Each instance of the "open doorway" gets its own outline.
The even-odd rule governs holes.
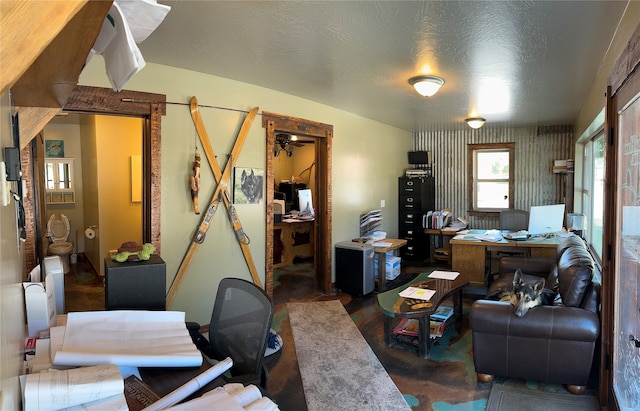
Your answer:
[[[279,285],[274,288],[274,302],[296,297],[302,287],[310,292],[315,291],[315,218],[315,202],[318,194],[316,188],[316,159],[315,138],[283,133],[276,133],[276,144],[273,152],[274,160],[274,224],[273,237],[274,249],[272,257],[274,270],[274,282]]]
[[[69,223],[67,235],[64,240],[72,245],[73,252],[84,255],[98,274],[104,276],[104,262],[109,250],[118,248],[124,241],[134,241],[139,244],[143,244],[142,182],[142,169],[141,164],[143,145],[144,118],[129,116],[99,115],[80,113],[66,113],[51,120],[42,132],[45,145],[60,144],[64,151],[54,158],[48,156],[50,150],[46,150],[44,161],[47,167],[37,161],[36,167],[48,170],[52,164],[66,164],[69,168],[69,182],[63,185],[50,178],[44,178],[45,218],[38,221],[49,236],[43,243],[42,250],[45,255],[52,240],[49,229],[50,221],[63,218]],[[68,267],[69,256],[61,255],[63,266]]]
[[[165,95],[132,91],[116,92],[110,89],[84,86],[76,86],[64,107],[64,111],[78,113],[131,116],[142,118],[144,123],[143,136],[142,171],[142,228],[143,242],[151,242],[159,254],[161,247],[160,200],[160,164],[161,118],[166,112]],[[29,143],[22,154],[23,179],[28,187],[32,187],[33,195],[24,199],[26,228],[25,267],[27,272],[40,263],[42,254],[41,245],[46,230],[40,223],[45,217],[45,207],[44,186],[39,182],[44,181],[44,176],[34,164],[31,154],[44,157],[44,153],[38,153]]]
[[[287,179],[276,176],[275,170],[276,156],[289,156],[290,144],[282,144],[282,139],[295,135],[303,141],[313,144],[313,154],[308,157],[313,159],[313,165],[308,172],[310,176],[307,183],[305,170],[294,170],[299,174],[289,181],[291,188],[290,200],[296,201],[293,197],[296,187],[296,180],[301,177],[299,182],[313,186],[314,220],[310,223],[314,225],[309,232],[313,233],[310,243],[315,275],[314,289],[326,293],[332,292],[331,266],[331,153],[333,126],[302,119],[271,113],[263,112],[263,126],[266,130],[267,145],[266,150],[266,215],[265,290],[269,296],[273,295],[274,248],[277,244],[274,240],[275,223],[274,218],[274,198],[276,191],[276,183]]]

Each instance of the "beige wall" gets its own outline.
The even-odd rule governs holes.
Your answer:
[[[69,218],[70,224],[70,233],[68,241],[73,243],[76,252],[84,252],[84,243],[82,235],[84,220],[84,215],[83,210],[84,206],[83,193],[82,162],[80,128],[74,115],[73,116],[57,117],[46,126],[43,132],[45,140],[64,140],[64,153],[66,158],[73,158],[74,162],[74,171],[73,180],[75,196],[75,203],[71,204],[46,204],[46,212],[47,219],[54,213],[58,215],[63,214]],[[47,221],[44,221],[42,227],[46,228]],[[47,242],[46,237],[43,241]]]
[[[131,169],[130,160],[132,155],[142,155],[142,119],[126,117],[79,115],[72,114],[64,117],[57,117],[45,127],[44,138],[64,140],[65,158],[74,158],[74,172],[75,204],[47,204],[47,215],[64,213],[70,220],[70,240],[77,252],[83,252],[101,275],[104,268],[103,262],[110,249],[116,249],[125,241],[142,242],[142,203],[131,201]],[[84,229],[90,225],[96,226],[97,237],[90,241],[84,237]],[[87,201],[85,206],[85,185],[88,190],[86,194]]]
[[[608,82],[607,81],[614,65],[627,45],[630,37],[640,22],[640,2],[636,1],[630,1],[621,20],[593,84],[578,116],[575,123],[575,133],[576,137],[580,137],[589,128],[591,124],[605,106],[606,102],[605,94]]]
[[[608,50],[587,97],[579,113],[575,123],[576,148],[574,191],[574,211],[578,213],[583,212],[582,195],[584,185],[581,178],[584,167],[582,157],[579,153],[583,153],[584,145],[588,140],[594,137],[603,128],[605,119],[606,94],[608,82],[608,78],[615,64],[622,52],[627,46],[628,40],[640,23],[640,2],[630,1],[617,28],[615,36],[612,40]]]
[[[25,317],[22,281],[24,277],[23,269],[24,265],[24,255],[19,248],[16,217],[16,204],[13,200],[8,206],[0,206],[0,353],[0,391],[1,401],[0,410],[20,410],[20,400],[18,376],[22,371],[22,362],[24,350],[25,326]],[[11,134],[9,100],[8,95],[1,96],[0,105],[0,146],[5,147],[13,146]],[[11,189],[16,191],[15,183],[11,183]],[[0,156],[4,162],[4,153],[2,149]]]
[[[397,179],[406,164],[406,152],[411,149],[411,133],[301,98],[248,84],[171,67],[149,64],[127,85],[127,89],[166,94],[168,101],[187,104],[183,105],[167,104],[167,112],[162,121],[162,147],[161,204],[162,258],[167,262],[167,287],[171,284],[200,219],[192,211],[188,181],[195,148],[195,131],[189,114],[188,101],[195,95],[201,104],[245,110],[257,105],[261,110],[289,115],[334,125],[333,152],[333,242],[343,241],[358,236],[358,214],[373,208],[379,208],[380,200],[386,200],[383,228],[391,236],[397,235]],[[206,323],[209,319],[218,282],[224,276],[235,276],[247,279],[251,278],[224,211],[220,210],[211,223],[206,240],[199,248],[181,285],[171,309],[186,311],[188,320]],[[225,163],[244,115],[233,111],[201,108],[202,117],[221,168]],[[249,246],[259,274],[264,282],[265,248],[265,206],[253,205],[236,205],[239,217],[251,241]],[[265,168],[265,131],[261,125],[261,117],[257,116],[236,163],[238,167]],[[81,76],[81,84],[109,87],[101,58],[94,57]],[[210,169],[203,160],[201,176],[200,204],[207,204],[216,186]]]
[[[142,131],[143,123],[142,119],[136,118],[105,116],[96,116],[96,137],[98,188],[98,204],[97,241],[99,249],[99,260],[91,262],[101,275],[104,275],[104,260],[108,255],[108,250],[117,249],[123,242],[130,241],[142,244],[142,202],[132,202],[131,191],[132,180],[131,155],[142,155]]]
[[[91,115],[81,116],[79,121],[81,133],[84,137],[82,145],[82,168],[84,191],[83,190],[84,212],[84,218],[83,227],[98,226],[99,222],[99,205],[98,178],[97,141],[95,137],[97,133],[95,116]],[[83,239],[85,256],[94,266],[99,263],[100,258],[99,251],[100,251],[99,242],[95,240]]]

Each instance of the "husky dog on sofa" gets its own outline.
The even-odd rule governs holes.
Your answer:
[[[500,299],[500,301],[509,301],[514,308],[514,312],[517,317],[523,317],[530,309],[540,305],[546,305],[550,304],[545,297],[543,292],[545,284],[545,279],[543,278],[534,283],[530,283],[523,281],[521,269],[517,269],[514,275],[513,282],[513,288],[511,292],[505,292]]]

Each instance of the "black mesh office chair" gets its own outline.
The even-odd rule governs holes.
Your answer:
[[[236,382],[259,385],[266,390],[268,374],[263,362],[274,310],[272,301],[261,288],[246,280],[234,278],[224,278],[219,285],[209,327],[209,340],[205,339],[199,331],[200,325],[196,323],[187,323],[187,327],[195,344],[207,357],[219,360],[229,357],[233,360],[233,365],[230,371],[232,377],[225,379],[229,382]]]
[[[500,231],[513,231],[526,230],[528,226],[529,213],[527,211],[514,209],[510,209],[506,210],[502,210],[500,213]]]

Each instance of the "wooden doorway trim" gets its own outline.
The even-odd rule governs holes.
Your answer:
[[[161,253],[161,180],[161,117],[166,114],[166,95],[151,93],[124,90],[120,92],[116,92],[111,89],[85,86],[76,86],[64,106],[65,111],[78,113],[91,114],[132,116],[144,118],[143,143],[143,242],[149,242],[154,245],[157,253]],[[38,245],[42,240],[41,236],[43,231],[36,213],[38,205],[33,203],[29,204],[25,203],[25,208],[30,207],[33,211],[26,211],[26,227],[36,227],[35,230],[27,230],[27,241]],[[40,262],[41,257],[36,247],[31,247],[26,254],[25,266],[28,272]],[[43,194],[34,196],[40,202],[45,199]],[[31,169],[32,164],[23,164],[23,168]],[[24,178],[29,180],[32,174],[27,174]]]
[[[276,131],[314,138],[315,142],[316,176],[315,184],[316,194],[314,257],[315,273],[314,288],[328,294],[332,289],[331,273],[332,259],[331,246],[332,208],[331,180],[332,170],[332,146],[333,126],[299,118],[267,112],[263,112],[262,116],[263,126],[266,130],[266,216],[265,289],[267,294],[273,297],[273,262],[274,240],[273,236],[274,228],[274,159],[275,137]]]
[[[607,81],[605,133],[605,185],[604,200],[602,277],[601,298],[601,337],[599,383],[598,393],[600,405],[607,405],[609,409],[621,410],[614,388],[613,379],[615,371],[614,356],[616,333],[615,324],[618,314],[616,304],[616,284],[620,275],[629,273],[621,271],[624,267],[619,265],[617,259],[619,243],[622,234],[619,230],[619,222],[622,218],[618,213],[618,196],[622,182],[618,180],[618,169],[624,165],[618,155],[624,136],[620,134],[619,115],[628,105],[636,99],[640,90],[640,50],[637,46],[640,40],[640,25],[638,25],[630,38],[626,47],[613,67]]]

